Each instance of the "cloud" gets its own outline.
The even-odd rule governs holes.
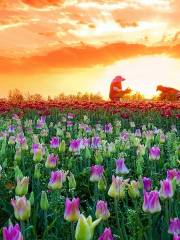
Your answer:
[[[117,61],[124,59],[140,56],[150,55],[157,54],[166,54],[175,57],[180,58],[180,45],[172,47],[165,46],[161,47],[148,47],[144,45],[138,44],[115,43],[113,44],[108,44],[98,48],[90,45],[82,44],[76,47],[66,47],[52,51],[46,54],[41,55],[37,55],[30,57],[25,57],[17,59],[7,58],[0,57],[0,71],[5,74],[10,72],[13,73],[23,73],[27,72],[32,74],[33,73],[41,72],[41,73],[57,71],[58,69],[81,68],[87,68],[99,65],[109,65]]]
[[[122,28],[133,27],[138,27],[139,25],[139,23],[137,22],[128,22],[124,20],[120,19],[116,19],[116,21]]]
[[[58,5],[63,3],[65,1],[61,0],[21,0],[22,2],[30,6],[39,8],[49,6],[58,6]]]

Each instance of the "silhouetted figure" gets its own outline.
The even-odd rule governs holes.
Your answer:
[[[121,97],[122,98],[125,94],[129,94],[131,91],[132,90],[128,88],[124,90],[122,90],[122,82],[126,80],[126,79],[121,76],[116,76],[112,81],[110,87],[109,98],[113,101],[119,101]]]
[[[163,85],[158,85],[156,91],[160,91],[159,99],[162,100],[179,100],[180,98],[180,91],[174,88],[162,86]]]

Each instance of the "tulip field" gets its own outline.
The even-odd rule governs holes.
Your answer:
[[[118,103],[108,102],[55,102],[51,101],[43,102],[26,102],[18,104],[0,101],[0,239],[5,240],[117,240],[180,240],[180,102],[122,102]]]

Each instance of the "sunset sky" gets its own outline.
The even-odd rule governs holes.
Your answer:
[[[53,96],[63,92],[67,94],[80,92],[91,92],[95,93],[99,92],[107,99],[108,93],[110,83],[114,76],[118,74],[123,76],[127,79],[124,85],[142,93],[147,97],[151,97],[155,92],[157,84],[180,88],[180,0],[0,0],[0,97],[7,96],[9,90],[17,88],[24,92],[39,93],[45,96],[49,95]]]

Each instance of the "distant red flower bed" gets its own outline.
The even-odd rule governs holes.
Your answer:
[[[180,118],[180,114],[178,110],[180,109],[180,102],[146,101],[135,101],[121,102],[101,101],[97,102],[83,101],[56,101],[52,100],[48,101],[23,101],[17,103],[5,100],[0,100],[0,113],[6,113],[14,109],[18,109],[22,113],[28,109],[31,110],[37,110],[41,114],[49,115],[50,110],[57,108],[62,111],[67,110],[71,110],[80,111],[78,110],[94,111],[103,110],[112,114],[116,114],[120,113],[123,118],[128,118],[129,114],[139,111],[143,113],[149,111],[156,111],[161,112],[162,116],[169,117],[175,114],[178,119]]]

